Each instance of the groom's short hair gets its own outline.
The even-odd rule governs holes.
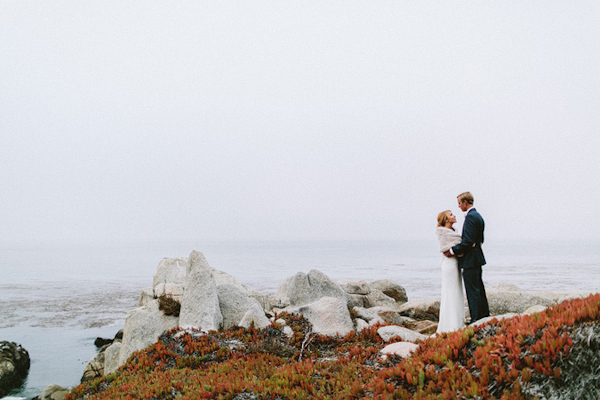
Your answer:
[[[467,203],[472,204],[474,203],[474,199],[472,194],[469,192],[463,192],[457,196],[458,202],[462,203],[463,201],[467,201]]]

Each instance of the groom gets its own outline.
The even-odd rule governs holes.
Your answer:
[[[464,192],[457,196],[459,208],[466,214],[462,232],[462,242],[444,253],[447,257],[458,256],[458,264],[462,271],[463,279],[466,291],[470,314],[472,323],[482,318],[489,316],[489,308],[485,290],[482,279],[482,266],[486,264],[483,252],[481,246],[484,241],[484,220],[473,206],[474,199],[470,192]]]

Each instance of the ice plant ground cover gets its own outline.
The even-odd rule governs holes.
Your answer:
[[[600,293],[585,298],[566,301],[539,313],[512,318],[433,337],[423,341],[410,358],[383,357],[379,351],[387,344],[378,335],[376,326],[342,337],[333,338],[311,334],[309,323],[300,316],[279,314],[295,332],[291,338],[286,337],[276,324],[261,330],[234,327],[228,330],[204,334],[176,329],[162,335],[155,345],[133,354],[125,365],[114,373],[83,384],[73,389],[66,399],[229,399],[240,400],[263,399],[455,399],[459,398],[494,399],[597,399],[600,395]]]

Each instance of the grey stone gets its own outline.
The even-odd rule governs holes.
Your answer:
[[[345,300],[339,298],[329,297],[323,297],[318,300],[309,304],[293,308],[289,308],[290,312],[303,315],[313,326],[313,332],[324,335],[331,336],[339,335],[343,336],[354,330],[354,326],[347,307]]]
[[[283,304],[287,303],[293,306],[305,305],[324,297],[330,297],[343,299],[346,304],[346,295],[342,287],[321,272],[316,270],[312,270],[307,274],[299,273],[290,278],[286,279],[277,293],[277,297]]]
[[[183,294],[184,287],[186,276],[186,271],[189,266],[189,260],[186,258],[163,258],[159,263],[155,272],[153,280],[153,292],[155,297],[158,297],[162,295],[169,295],[179,301],[180,301]]]
[[[389,325],[379,328],[377,331],[380,337],[386,342],[392,339],[397,337],[404,341],[413,342],[413,343],[427,338],[428,337],[419,333],[403,327],[393,325]]]
[[[219,305],[219,300],[217,288],[213,275],[212,269],[206,260],[203,254],[195,251],[190,254],[189,261],[189,267],[187,273],[185,287],[180,312],[179,323],[182,328],[188,328],[193,327],[202,329],[203,331],[218,330],[223,322],[223,318]]]
[[[113,373],[117,370],[120,365],[119,360],[122,343],[120,342],[113,342],[104,352],[105,356],[104,373],[106,375]]]
[[[253,326],[257,329],[263,329],[270,325],[270,320],[266,316],[263,310],[258,304],[254,304],[250,309],[246,311],[238,325],[245,328]]]
[[[89,361],[84,369],[83,375],[81,379],[81,383],[101,377],[105,374],[105,352],[101,352],[97,354]]]
[[[393,354],[405,358],[410,357],[415,350],[420,346],[410,342],[397,342],[388,345],[381,349],[381,353],[387,356],[388,355]]]
[[[395,308],[397,307],[397,302],[392,298],[386,295],[381,291],[377,289],[372,288],[370,293],[365,296],[365,307],[369,308],[373,307],[384,306]]]
[[[372,289],[376,289],[382,292],[387,296],[393,298],[397,303],[401,304],[407,302],[408,298],[406,294],[406,290],[400,285],[388,279],[383,279],[381,280],[377,280],[369,283],[369,287]]]
[[[42,392],[38,397],[39,400],[63,400],[70,391],[63,387],[55,385],[49,385],[44,388]]]
[[[231,284],[224,284],[217,287],[220,308],[223,320],[223,328],[226,329],[239,324],[245,313],[254,306],[258,306],[264,316],[264,312],[256,300],[250,297],[240,288]]]
[[[417,320],[424,320],[439,321],[440,302],[439,298],[431,297],[426,298],[421,298],[413,300],[403,304],[398,308],[398,312],[403,316],[407,316]]]
[[[159,309],[158,300],[154,300],[144,306],[132,310],[126,319],[123,331],[123,340],[119,358],[119,366],[124,364],[130,355],[136,351],[143,349],[154,344],[162,333],[178,326],[178,317],[167,316]]]
[[[366,282],[362,281],[341,281],[339,283],[344,290],[345,290],[347,294],[364,295],[370,294],[371,290],[369,286]]]

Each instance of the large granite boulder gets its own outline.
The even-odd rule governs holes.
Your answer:
[[[501,284],[490,288],[486,292],[490,310],[490,315],[497,315],[513,313],[517,314],[522,313],[529,308],[536,305],[548,307],[555,304],[554,299],[532,292],[527,292],[513,285],[505,284]]]
[[[405,288],[391,280],[387,279],[372,281],[368,284],[371,289],[379,290],[380,291],[387,296],[395,300],[398,305],[405,303],[409,300],[408,299]]]
[[[388,296],[381,291],[377,289],[371,289],[370,293],[364,296],[364,305],[366,308],[377,307],[381,307],[383,306],[393,308],[397,308],[397,302],[392,298]]]
[[[30,365],[30,358],[28,352],[19,344],[12,342],[2,341],[0,344],[0,397],[2,397],[9,393],[11,389],[19,386],[28,373]]]
[[[354,325],[350,316],[345,299],[333,297],[322,297],[318,300],[303,306],[288,308],[290,312],[303,315],[312,325],[314,333],[330,336],[338,335],[343,336],[354,330]]]
[[[179,325],[179,318],[172,316],[166,316],[159,308],[159,300],[155,300],[142,307],[132,310],[126,319],[123,331],[123,340],[119,358],[119,366],[125,363],[129,356],[136,351],[143,349],[155,343],[160,335],[165,331],[175,328]]]
[[[392,355],[396,355],[405,358],[410,357],[415,350],[420,346],[411,342],[397,342],[388,345],[381,349],[381,353],[385,356]]]
[[[120,365],[120,355],[122,344],[122,342],[114,342],[109,346],[108,346],[104,352],[105,356],[104,373],[106,375],[113,373],[117,370]]]
[[[316,270],[312,270],[307,274],[300,272],[293,276],[286,279],[280,287],[275,296],[278,301],[278,306],[281,308],[288,306],[295,306],[306,305],[324,297],[331,297],[341,299],[346,303],[346,294],[343,288],[320,271]]]
[[[206,260],[203,254],[194,250],[190,255],[185,287],[181,304],[181,309],[179,319],[179,323],[182,328],[188,328],[192,327],[202,329],[203,331],[218,330],[221,326],[223,322],[223,317],[221,313],[217,288],[212,269]]]
[[[440,299],[433,297],[421,298],[410,301],[403,304],[398,308],[398,312],[402,315],[418,320],[424,320],[439,321]]]
[[[217,287],[220,310],[223,318],[223,328],[226,329],[239,324],[246,312],[254,306],[261,308],[261,311],[264,317],[264,312],[257,301],[253,298],[248,296],[241,288],[232,284],[224,284]]]
[[[189,265],[189,260],[186,258],[163,258],[159,263],[155,272],[153,280],[153,291],[154,297],[158,297],[162,295],[169,295],[180,302],[183,294],[187,270]]]

